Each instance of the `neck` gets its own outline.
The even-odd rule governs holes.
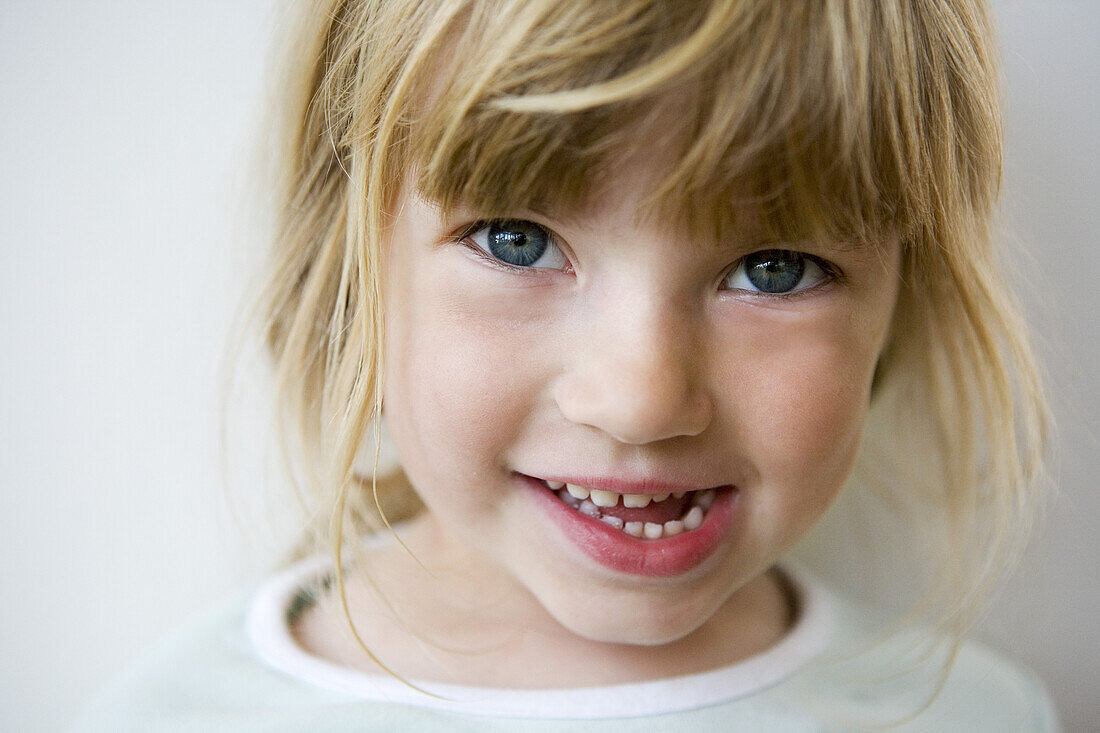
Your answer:
[[[732,594],[710,618],[684,637],[656,646],[609,643],[580,637],[558,622],[527,589],[499,564],[474,554],[440,528],[428,514],[402,528],[400,535],[413,555],[394,542],[366,555],[364,567],[350,572],[346,584],[351,616],[370,651],[397,673],[408,678],[477,686],[543,688],[611,685],[690,674],[728,665],[768,649],[782,637],[791,624],[794,606],[786,583],[778,571],[766,572]],[[365,671],[380,671],[349,635],[340,604],[331,597],[303,616],[297,630],[300,642],[316,654]]]

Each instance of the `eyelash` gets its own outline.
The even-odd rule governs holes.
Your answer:
[[[752,260],[759,260],[752,267],[773,263],[777,260],[797,261],[801,268],[797,280],[791,287],[796,289],[774,292],[761,289],[753,289],[742,287],[730,287],[722,289],[731,292],[740,292],[749,293],[753,296],[774,299],[788,299],[800,297],[818,290],[822,287],[840,280],[842,275],[836,266],[821,258],[802,251],[774,248],[750,253],[738,260],[722,279],[723,286],[738,275],[754,288],[760,287],[751,281],[748,269]],[[813,274],[811,267],[818,271],[813,282],[807,285],[799,287],[803,280]],[[772,274],[766,271],[766,276]]]
[[[470,248],[473,253],[492,266],[511,272],[527,274],[553,270],[562,271],[570,269],[570,264],[561,246],[561,239],[547,227],[525,219],[504,218],[500,219],[478,220],[463,228],[456,236],[456,240]],[[492,245],[488,241],[484,244],[476,240],[475,235],[485,232],[487,238],[494,225],[504,231],[510,226],[513,232],[520,229],[527,229],[519,248],[512,242],[496,243],[504,249],[511,247],[516,249],[511,253],[523,258],[522,248],[526,245],[526,239],[536,230],[546,239],[544,247],[533,260],[524,264],[516,264],[505,260],[492,251]],[[556,253],[554,266],[531,266],[545,257],[547,253]]]
[[[546,226],[524,219],[503,218],[497,219],[478,220],[464,227],[455,235],[454,240],[465,245],[477,256],[488,265],[512,273],[528,275],[546,271],[565,271],[571,269],[569,261],[561,247],[559,237]],[[742,287],[721,289],[730,292],[748,293],[755,297],[763,297],[771,299],[789,299],[799,297],[841,279],[842,275],[835,265],[819,257],[800,251],[776,248],[752,252],[739,259],[721,280],[723,285],[743,271],[750,259],[771,256],[773,260],[793,255],[803,262],[819,269],[820,274],[815,282],[807,286],[788,291],[770,292],[760,289],[754,290]],[[540,231],[546,240],[546,248],[539,252],[537,257],[526,264],[516,264],[506,261],[491,251],[493,245],[477,241],[473,236],[483,232],[489,232],[494,225],[505,231],[507,225],[511,225],[513,231],[524,228]],[[531,265],[540,260],[552,247],[561,263],[551,267],[545,266],[535,267]],[[523,235],[521,246],[514,254],[520,254],[527,238]],[[804,270],[794,288],[809,274]],[[501,247],[515,246],[506,242]],[[746,270],[741,277],[747,279],[748,275]]]

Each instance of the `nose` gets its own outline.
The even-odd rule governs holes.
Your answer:
[[[556,384],[555,398],[562,413],[571,422],[596,428],[622,443],[640,445],[676,437],[698,435],[708,427],[713,417],[713,402],[705,387],[702,354],[689,319],[675,318],[666,313],[650,313],[636,308],[627,313],[620,311],[605,318],[589,320],[570,363]]]

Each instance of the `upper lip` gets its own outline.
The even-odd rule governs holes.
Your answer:
[[[726,484],[712,484],[659,479],[650,477],[636,478],[627,478],[619,476],[598,476],[586,475],[582,476],[547,473],[538,475],[526,474],[539,480],[560,482],[597,490],[611,491],[621,494],[651,494],[674,493],[702,490],[712,488],[719,488]]]

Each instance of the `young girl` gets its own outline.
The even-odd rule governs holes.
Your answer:
[[[299,18],[283,95],[281,222],[266,307],[290,468],[310,515],[310,537],[325,548],[159,649],[87,714],[87,728],[231,730],[825,730],[897,725],[906,730],[1053,730],[1056,719],[1037,680],[962,635],[1018,553],[1033,510],[1046,413],[1025,336],[998,269],[991,233],[1000,172],[1000,137],[990,22],[981,0],[664,1],[652,0],[315,0]],[[909,592],[901,621],[829,591],[808,564],[853,591],[874,591],[873,570]],[[846,500],[806,539],[847,484]],[[398,466],[385,466],[383,423]]]

